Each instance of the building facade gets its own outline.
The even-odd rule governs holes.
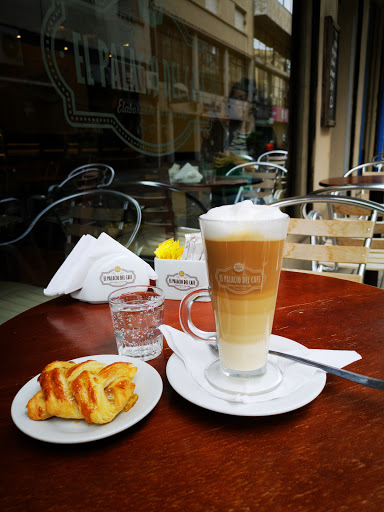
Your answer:
[[[270,141],[275,147],[288,148],[291,2],[240,0],[97,0],[93,1],[65,0],[61,2],[37,0],[30,2],[19,0],[15,2],[6,1],[0,16],[1,48],[0,58],[1,104],[1,162],[4,169],[14,169],[3,181],[2,196],[21,192],[12,180],[27,165],[31,166],[26,172],[61,179],[75,166],[92,161],[102,161],[121,169],[131,166],[139,177],[143,167],[166,167],[175,162],[189,161],[201,167],[227,148],[228,126],[241,120],[241,114],[229,112],[246,106],[235,102],[249,103],[251,107],[253,143],[249,143],[249,151],[254,157],[263,152]],[[239,99],[230,97],[235,83],[247,94]]]

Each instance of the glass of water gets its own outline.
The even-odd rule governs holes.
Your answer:
[[[163,346],[163,337],[161,332],[158,327],[163,324],[164,316],[164,291],[156,286],[132,285],[117,290],[111,293],[108,298],[117,346],[118,354],[126,356],[138,358],[142,360],[150,360],[155,358],[161,354]]]

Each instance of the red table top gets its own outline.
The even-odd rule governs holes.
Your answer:
[[[200,511],[284,511],[327,512],[336,510],[381,512],[384,508],[384,431],[383,427],[384,393],[328,374],[324,390],[312,403],[291,412],[270,417],[246,417],[226,415],[201,408],[187,401],[171,388],[166,376],[166,363],[172,352],[167,346],[161,355],[149,363],[160,373],[164,386],[162,397],[151,413],[131,428],[105,439],[84,444],[64,445],[47,443],[30,438],[17,429],[10,416],[11,403],[18,390],[49,362],[96,354],[117,353],[108,306],[87,304],[64,296],[29,310],[0,326],[2,345],[1,397],[2,481],[4,490],[0,498],[1,511],[98,511],[111,510],[115,512]],[[383,332],[384,328],[384,290],[329,277],[292,272],[282,272],[273,332],[313,348],[357,350],[363,358],[347,367],[353,371],[379,378],[384,376]],[[177,301],[166,301],[165,323],[179,328]],[[201,326],[207,328],[212,321],[210,304],[198,304]]]

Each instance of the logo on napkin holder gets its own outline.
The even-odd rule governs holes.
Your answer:
[[[101,284],[116,287],[121,287],[121,285],[130,284],[134,283],[136,279],[136,273],[132,270],[127,270],[117,266],[112,269],[105,272],[101,272],[100,277]]]
[[[172,287],[178,290],[184,291],[196,288],[199,286],[199,281],[197,277],[188,275],[182,271],[171,275],[167,275],[166,280],[166,284],[170,287]]]

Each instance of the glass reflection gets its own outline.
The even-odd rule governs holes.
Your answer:
[[[169,168],[174,164],[191,163],[204,177],[204,169],[213,165],[222,176],[234,165],[272,149],[287,149],[289,120],[290,39],[292,2],[272,0],[265,2],[234,2],[230,0],[195,2],[191,0],[64,0],[60,2],[52,0],[3,0],[0,24],[0,106],[2,114],[0,138],[1,199],[16,198],[21,205],[17,233],[28,227],[34,216],[49,204],[49,188],[63,181],[74,168],[92,162],[100,162],[110,165],[116,174],[110,188],[130,193],[128,184],[143,178],[169,184]],[[0,231],[1,242],[11,241],[16,227],[10,216],[4,213]],[[5,264],[2,279],[8,279]]]

